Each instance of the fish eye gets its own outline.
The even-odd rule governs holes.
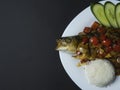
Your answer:
[[[70,43],[71,41],[71,39],[70,38],[66,38],[65,41],[65,42]]]

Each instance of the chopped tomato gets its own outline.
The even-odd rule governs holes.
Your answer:
[[[103,45],[108,47],[109,46],[111,45],[111,40],[110,39],[106,39],[102,41],[102,43]]]
[[[89,27],[85,27],[83,31],[85,32],[83,33],[90,33],[91,32],[91,28]]]
[[[100,27],[96,30],[101,34],[104,34],[105,32],[105,28],[104,27]]]
[[[94,31],[95,30],[101,25],[97,22],[94,22],[91,27]]]
[[[90,38],[90,42],[94,45],[98,45],[99,41],[97,37],[95,36],[94,36]]]

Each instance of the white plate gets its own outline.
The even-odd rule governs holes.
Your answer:
[[[114,82],[110,85],[106,87],[102,88],[96,87],[92,85],[88,84],[87,80],[84,73],[84,68],[82,67],[78,67],[76,66],[78,62],[79,61],[71,57],[71,55],[63,52],[59,52],[60,58],[64,68],[65,69],[67,73],[74,82],[79,87],[83,90],[120,90],[120,77],[117,77],[115,81],[116,82]],[[62,36],[68,36],[77,35],[78,33],[84,29],[84,27],[88,26],[92,26],[91,25],[95,20],[96,22],[96,20],[92,13],[91,12],[90,7],[87,7],[87,8],[77,15],[67,27],[64,32]],[[109,0],[116,4],[117,3],[119,2],[117,1],[113,0]],[[104,1],[100,2],[102,3],[106,2]]]

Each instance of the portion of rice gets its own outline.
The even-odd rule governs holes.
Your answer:
[[[96,86],[101,87],[107,86],[109,84],[115,79],[115,71],[113,66],[108,60],[104,60],[98,59],[97,60],[89,62],[86,66],[85,64],[85,73],[89,83]]]

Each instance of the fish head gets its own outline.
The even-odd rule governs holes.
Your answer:
[[[55,41],[57,42],[56,50],[63,51],[67,51],[71,53],[75,53],[78,43],[76,39],[72,37],[64,37]]]

